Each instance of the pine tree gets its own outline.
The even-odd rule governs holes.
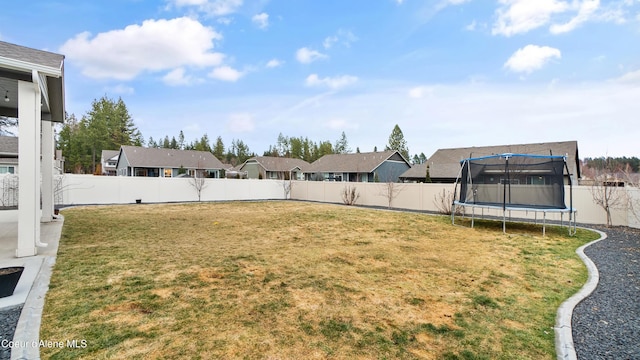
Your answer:
[[[225,155],[225,151],[224,144],[222,139],[219,135],[216,139],[216,140],[215,144],[212,150],[213,155],[220,160],[224,159]]]
[[[178,138],[178,148],[182,150],[183,148],[184,150],[185,143],[185,139],[184,134],[182,130],[180,130]]]
[[[409,159],[409,150],[404,136],[400,127],[396,124],[391,133],[389,137],[389,140],[385,150],[395,150],[399,152],[405,159]]]
[[[62,150],[66,159],[65,170],[82,173],[95,173],[96,166],[99,162],[102,150],[118,150],[121,145],[134,145],[139,146],[143,145],[144,141],[140,132],[135,126],[122,99],[115,101],[105,97],[93,101],[91,110],[81,117],[78,122],[73,114],[65,122],[60,132],[58,148]]]
[[[344,154],[349,153],[352,151],[351,150],[348,146],[348,141],[345,132],[343,131],[339,140],[336,141],[334,149],[334,153],[339,154]]]

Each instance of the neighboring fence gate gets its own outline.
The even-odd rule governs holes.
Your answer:
[[[19,177],[16,175],[8,175],[0,178],[0,208],[10,208],[18,206],[18,201]]]

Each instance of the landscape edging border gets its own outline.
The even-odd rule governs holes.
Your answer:
[[[578,248],[576,252],[587,268],[588,272],[588,279],[581,289],[575,294],[561,304],[557,311],[556,322],[554,327],[555,337],[555,347],[558,360],[577,360],[577,356],[575,351],[572,333],[572,315],[575,307],[595,290],[599,281],[599,272],[596,266],[590,258],[584,254],[584,250],[588,247],[598,242],[607,238],[607,234],[598,230],[580,227],[584,229],[599,233],[601,237]]]

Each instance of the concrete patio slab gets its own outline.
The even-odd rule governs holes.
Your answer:
[[[36,256],[19,258],[15,257],[18,237],[18,210],[5,210],[0,212],[0,268],[4,267],[23,266],[24,270],[19,282],[12,296],[0,299],[0,309],[23,304],[23,309],[17,324],[13,340],[18,343],[23,344],[37,344],[39,337],[39,331],[44,301],[55,261],[64,220],[63,216],[57,216],[54,221],[41,224],[41,241],[49,245],[45,247],[38,247]],[[39,359],[39,346],[26,346],[12,348],[11,359]]]

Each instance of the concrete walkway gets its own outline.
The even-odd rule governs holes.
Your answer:
[[[36,256],[21,258],[15,258],[18,234],[18,210],[5,210],[0,212],[0,267],[24,266],[24,271],[12,296],[0,298],[0,309],[23,304],[23,309],[17,325],[13,339],[15,344],[21,344],[12,348],[11,359],[39,359],[39,346],[30,346],[39,340],[39,332],[44,302],[57,252],[64,219],[62,216],[58,216],[53,222],[41,224],[41,241],[48,244],[48,246],[39,248]]]

